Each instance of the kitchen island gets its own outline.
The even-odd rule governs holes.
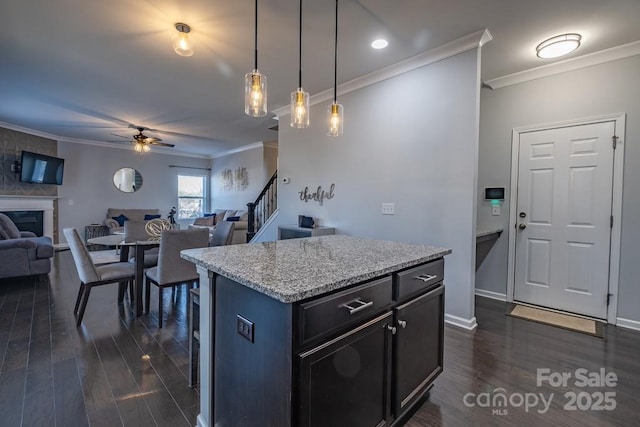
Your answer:
[[[200,273],[200,316],[201,412],[198,418],[198,426],[378,426],[399,424],[406,413],[428,390],[442,369],[444,310],[444,256],[450,253],[449,249],[335,235],[261,243],[186,250],[181,256],[196,264]]]

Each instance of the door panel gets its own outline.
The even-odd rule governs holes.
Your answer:
[[[613,174],[613,150],[611,138],[615,133],[615,122],[607,122],[538,131],[520,134],[519,151],[515,275],[514,299],[520,301],[600,318],[606,318],[606,297],[608,293],[610,226]]]

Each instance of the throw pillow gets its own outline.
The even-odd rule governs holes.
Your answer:
[[[128,220],[128,219],[129,218],[122,214],[120,214],[120,215],[116,217],[112,217],[112,219],[118,222],[119,226],[124,226],[124,222]]]
[[[21,236],[20,231],[9,217],[3,214],[0,214],[0,230],[4,230],[2,232],[7,240],[11,239],[20,238]]]
[[[226,218],[226,221],[239,221],[240,219],[240,217],[238,216],[233,216],[235,217],[230,217]]]
[[[159,214],[146,214],[145,213],[144,218],[145,221],[154,219],[161,218],[161,215]]]
[[[214,217],[212,216],[210,217],[200,217],[195,219],[193,225],[208,226],[213,226],[214,224]]]

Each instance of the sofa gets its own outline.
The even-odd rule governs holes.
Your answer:
[[[0,214],[0,258],[2,261],[0,264],[0,279],[5,278],[46,274],[51,271],[51,259],[54,253],[52,241],[48,236],[38,237],[32,232],[18,230],[12,220],[4,214]]]
[[[248,226],[248,213],[246,210],[224,209],[217,209],[201,218],[196,218],[190,227],[206,227],[213,229],[218,222],[223,221],[234,221],[235,225],[231,244],[247,243],[246,237]]]
[[[124,221],[130,220],[131,221],[143,221],[161,217],[161,213],[159,209],[131,209],[109,208],[107,211],[106,218],[104,221],[104,225],[110,228],[110,234],[119,233],[124,233]]]

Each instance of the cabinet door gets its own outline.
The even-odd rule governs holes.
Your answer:
[[[393,386],[393,404],[394,414],[396,418],[424,392],[443,369],[444,294],[444,288],[441,284],[439,287],[394,309],[395,323],[398,332],[394,335]]]
[[[356,328],[327,343],[299,355],[299,369],[297,425],[301,426],[338,427],[365,427],[384,426],[390,417],[390,383],[391,331],[392,313],[389,312]]]

